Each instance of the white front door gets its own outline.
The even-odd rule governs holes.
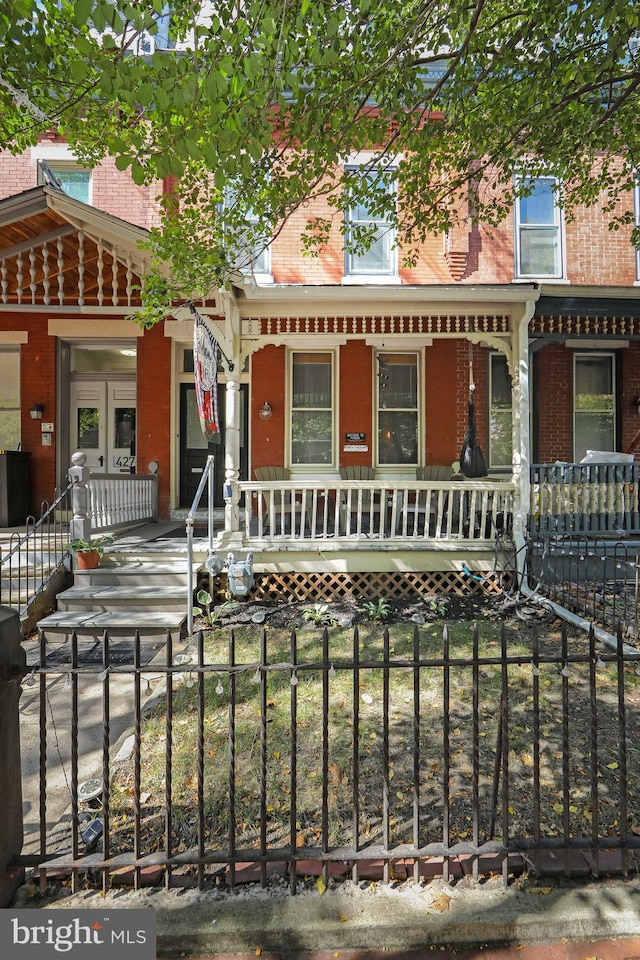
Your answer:
[[[131,473],[135,467],[136,401],[136,381],[120,381],[93,380],[71,382],[71,413],[70,436],[72,452],[79,450],[86,454],[86,464],[93,473]]]

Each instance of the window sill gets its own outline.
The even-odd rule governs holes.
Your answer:
[[[402,284],[399,275],[373,275],[347,275],[343,276],[341,281],[342,285],[362,285],[373,284],[396,285]]]
[[[541,284],[570,285],[571,281],[565,278],[553,278],[541,276],[532,276],[530,277],[514,277],[512,282],[516,284],[536,283]]]

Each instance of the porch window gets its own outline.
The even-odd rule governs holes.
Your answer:
[[[346,218],[345,275],[350,277],[357,276],[396,276],[397,266],[395,252],[395,232],[390,222],[389,214],[384,208],[385,194],[395,197],[395,186],[391,181],[393,171],[385,171],[383,180],[382,174],[375,170],[362,171],[357,167],[354,171],[367,181],[372,188],[377,188],[381,193],[381,202],[377,203],[375,197],[365,200],[359,200],[348,192]],[[364,239],[371,241],[367,249],[363,249]]]
[[[575,354],[574,359],[574,461],[579,462],[589,450],[615,451],[615,358],[613,354]]]
[[[1,349],[0,354],[0,450],[18,450],[21,442],[20,402],[20,349]]]
[[[48,160],[45,165],[39,165],[38,172],[38,183],[49,183],[48,171],[60,182],[63,192],[74,199],[87,203],[91,203],[91,171],[80,167],[73,163]]]
[[[489,411],[489,466],[493,469],[498,469],[510,467],[512,463],[512,393],[511,384],[506,357],[498,353],[489,354],[489,372],[490,388]]]
[[[291,435],[291,463],[305,465],[331,465],[334,461],[333,418],[333,366],[331,353],[292,353],[292,412]]]
[[[562,232],[562,218],[555,191],[558,181],[552,177],[542,177],[536,178],[524,177],[520,182],[528,194],[516,200],[515,220],[516,224],[516,274],[517,278],[542,277],[560,279],[563,275]]]
[[[378,461],[379,466],[412,464],[417,465],[418,461],[418,354],[378,353],[377,358],[377,380],[378,384],[377,397],[377,429]]]

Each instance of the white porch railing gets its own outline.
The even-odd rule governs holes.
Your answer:
[[[640,463],[556,463],[551,464],[534,464],[531,468],[531,496],[529,528],[532,533],[548,533],[559,534],[580,533],[640,535],[640,512],[639,495]]]
[[[92,476],[87,484],[88,508],[92,530],[107,530],[147,520],[153,521],[158,519],[158,474],[136,475],[125,475],[115,474]]]
[[[247,543],[295,541],[371,541],[422,544],[426,541],[458,541],[493,542],[497,532],[511,528],[514,488],[512,482],[483,479],[479,480],[433,481],[337,481],[326,483],[319,481],[240,482],[239,487],[245,498],[245,538]]]

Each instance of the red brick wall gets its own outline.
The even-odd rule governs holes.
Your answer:
[[[531,452],[535,462],[552,462],[557,459],[571,461],[573,456],[572,443],[572,420],[573,358],[572,351],[559,344],[552,344],[535,353],[536,373],[534,383],[537,387],[537,399],[534,406],[537,430],[537,450]]]
[[[141,227],[149,228],[159,223],[159,208],[155,198],[161,193],[161,185],[137,186],[126,171],[118,171],[112,158],[107,158],[92,170],[92,206]],[[37,160],[29,149],[16,156],[7,151],[0,151],[0,199],[31,189],[38,184]],[[42,147],[64,145],[63,138],[51,135],[41,137],[38,144]],[[53,151],[50,159],[55,162]]]
[[[158,324],[137,341],[137,444],[137,473],[146,473],[148,463],[154,459],[159,464],[159,511],[161,517],[167,517],[170,503],[171,459],[171,364],[172,340],[164,336],[162,324]]]
[[[56,419],[56,339],[47,335],[47,318],[36,315],[8,316],[2,315],[2,329],[28,330],[28,343],[21,345],[20,357],[21,393],[21,431],[22,449],[31,452],[31,494],[32,510],[37,517],[40,513],[40,505],[43,500],[51,502],[56,484],[56,440],[60,429],[68,430],[68,424],[62,425]],[[36,403],[44,403],[43,420],[55,423],[51,446],[42,446],[41,422],[32,420],[28,410]]]
[[[425,363],[426,463],[447,465],[458,459],[468,422],[469,376],[469,352],[467,342],[459,340],[436,340],[426,350]],[[475,397],[477,438],[486,455],[486,423],[487,355],[485,350],[475,347],[473,354],[473,375],[476,386]]]
[[[374,439],[372,435],[373,425],[373,349],[361,340],[349,342],[340,349],[339,418],[338,434],[339,466],[371,466],[373,462]],[[366,437],[366,443],[369,448],[368,452],[343,452],[346,431],[351,432],[363,432]]]
[[[285,348],[270,345],[253,354],[251,363],[252,383],[250,406],[251,459],[251,467],[285,464],[285,449]],[[259,412],[265,401],[269,402],[273,411],[271,419],[264,421],[259,417]]]

